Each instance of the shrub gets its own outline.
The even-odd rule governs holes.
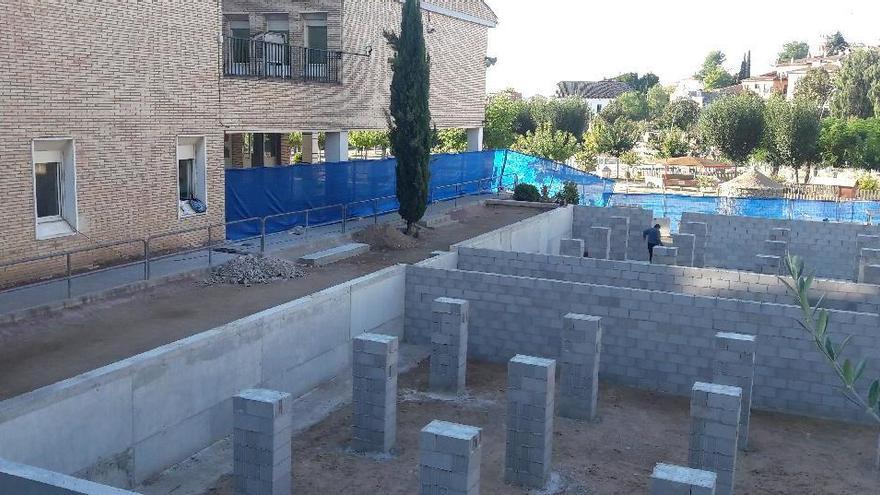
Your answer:
[[[517,201],[539,202],[541,197],[537,188],[534,185],[522,183],[524,184],[518,184],[514,189],[513,199]]]
[[[560,203],[564,205],[570,204],[575,205],[580,204],[580,198],[576,182],[567,181],[563,183],[563,187],[561,191],[557,192],[555,199]]]
[[[880,190],[880,182],[874,175],[865,174],[858,178],[856,185],[859,190],[873,192]]]

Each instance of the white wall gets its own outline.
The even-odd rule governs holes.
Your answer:
[[[571,238],[573,214],[573,206],[568,206],[561,208],[557,208],[459,243],[452,246],[452,251],[460,246],[508,251],[549,254],[559,254],[560,239]]]

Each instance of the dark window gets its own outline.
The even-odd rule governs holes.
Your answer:
[[[194,162],[192,159],[185,159],[183,160],[179,160],[179,166],[178,170],[179,178],[179,199],[182,201],[187,201],[195,199]]]
[[[61,216],[61,164],[57,162],[49,162],[35,164],[35,180],[36,192],[37,214],[37,218],[56,217]]]

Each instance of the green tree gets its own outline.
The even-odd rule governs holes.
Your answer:
[[[825,37],[825,42],[823,46],[826,55],[831,56],[839,55],[845,53],[849,48],[849,44],[845,39],[840,31],[838,31]]]
[[[708,90],[723,88],[736,84],[736,78],[724,69],[721,67],[717,67],[706,74],[703,80],[704,88]]]
[[[723,65],[726,61],[726,57],[721,51],[715,50],[708,53],[703,62],[699,71],[693,76],[702,82],[708,74],[719,68],[723,68]]]
[[[782,63],[794,60],[805,58],[809,55],[809,46],[806,42],[798,41],[791,41],[784,44],[782,49],[777,56],[777,63]]]
[[[764,127],[763,102],[758,96],[750,92],[722,97],[711,104],[703,111],[699,121],[700,134],[707,144],[714,147],[726,157],[736,163],[744,164],[750,155],[761,141]]]
[[[613,122],[621,118],[633,121],[640,121],[645,120],[648,116],[648,103],[645,94],[634,91],[621,94],[613,101],[601,110],[600,115],[608,122]]]
[[[698,121],[700,113],[700,106],[692,100],[684,98],[680,98],[670,103],[665,109],[660,123],[662,127],[669,128],[676,128],[684,131],[688,131],[694,128]]]
[[[880,50],[874,49],[859,49],[850,54],[844,61],[835,79],[835,91],[832,100],[832,110],[834,115],[840,117],[849,117],[868,118],[880,113]]]
[[[406,234],[414,234],[414,224],[423,217],[427,207],[429,183],[429,166],[432,138],[431,119],[429,106],[430,63],[425,44],[420,0],[406,0],[403,6],[400,35],[385,32],[386,37],[394,52],[391,62],[392,72],[389,132],[392,151],[397,159],[396,176],[396,190],[399,203],[399,213],[406,223]]]
[[[490,96],[487,103],[484,131],[484,148],[489,149],[503,149],[510,148],[515,141],[517,135],[514,129],[514,124],[523,105],[522,101],[517,101],[512,98],[509,93],[503,92]]]
[[[823,68],[812,68],[807,71],[804,77],[796,83],[794,94],[796,99],[804,100],[812,103],[819,109],[820,115],[824,116],[834,87],[832,79],[828,71]]]
[[[865,169],[880,170],[880,118],[864,119],[850,119],[828,118],[823,121],[819,142],[820,151],[823,161],[827,164],[835,166],[848,166]]]
[[[601,116],[595,119],[591,124],[588,141],[593,144],[597,153],[609,154],[619,159],[625,153],[632,150],[639,139],[640,131],[639,126],[634,122],[624,117],[619,118],[613,121],[608,121]]]
[[[634,72],[629,72],[617,76],[612,80],[623,82],[629,85],[634,90],[638,92],[645,93],[650,89],[659,83],[659,77],[654,74],[649,72],[640,77],[638,73]]]
[[[588,128],[592,114],[589,106],[583,98],[572,96],[573,97],[557,98],[549,100],[547,104],[550,122],[554,129],[568,133],[580,139]]]
[[[658,84],[648,90],[646,97],[648,119],[655,122],[661,118],[670,102],[670,91]]]
[[[751,53],[749,50],[744,56],[740,66],[740,70],[736,77],[737,81],[741,81],[750,77],[751,75]]]
[[[671,158],[683,156],[687,156],[691,149],[691,145],[688,136],[684,131],[675,128],[663,130],[651,138],[650,143],[659,158]]]
[[[466,130],[459,128],[452,129],[442,129],[437,131],[437,137],[435,145],[432,150],[436,153],[458,153],[466,151],[467,147],[467,139]]]
[[[523,136],[519,136],[513,146],[515,150],[547,159],[559,162],[565,162],[573,156],[574,156],[578,149],[578,142],[574,135],[563,131],[554,130],[550,123],[546,122],[541,124],[534,132],[530,132]]]
[[[386,131],[368,130],[370,131],[353,131],[349,133],[349,143],[363,158],[367,158],[367,152],[372,149],[381,148],[384,157],[388,146],[388,135]]]
[[[778,175],[779,167],[783,165],[793,167],[795,171],[795,181],[799,183],[799,171],[805,165],[809,166],[819,158],[818,146],[821,125],[818,109],[808,101],[800,100],[790,103],[780,96],[776,95],[769,99],[765,107],[765,131],[762,144],[767,153],[767,159],[771,162],[773,175]]]

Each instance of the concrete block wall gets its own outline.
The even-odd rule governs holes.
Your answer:
[[[138,495],[137,493],[99,484],[31,466],[16,463],[0,458],[0,493],[11,495]]]
[[[365,333],[353,339],[353,361],[352,426],[351,445],[354,451],[387,453],[392,449],[396,441],[397,401],[398,360],[399,343],[397,338],[385,335]]]
[[[689,234],[694,235],[694,252],[693,267],[701,267],[705,266],[705,257],[708,238],[708,224],[701,222],[690,222],[681,220],[679,229],[679,233],[684,234]]]
[[[713,363],[712,383],[723,385],[740,387],[742,395],[741,417],[739,424],[738,447],[744,451],[748,446],[751,404],[755,370],[756,351],[757,343],[754,335],[720,332],[715,336],[716,354]]]
[[[500,363],[519,353],[558,359],[564,314],[579,313],[602,317],[603,341],[600,375],[604,380],[664,393],[689,395],[693,382],[710,378],[715,354],[714,337],[718,331],[753,334],[760,340],[752,401],[755,408],[853,421],[866,421],[865,415],[838,394],[836,376],[825,367],[816,365],[823,359],[797,322],[801,310],[793,306],[655,291],[466,271],[433,269],[411,266],[407,268],[406,314],[406,341],[417,344],[428,344],[431,332],[431,302],[438,297],[466,298],[470,302],[469,357]],[[867,375],[880,373],[880,317],[876,314],[829,311],[837,334],[855,336],[848,349],[852,359],[868,358]]]
[[[543,253],[550,254],[558,254],[561,238],[577,238],[584,239],[583,235],[572,235],[573,213],[577,207],[568,206],[554,209],[453,245],[449,250],[454,251],[460,247],[467,247],[493,249],[508,251]]]
[[[13,461],[128,488],[175,464],[232,433],[231,398],[242,389],[265,388],[287,392],[296,398],[334,377],[349,373],[351,361],[351,337],[367,332],[401,335],[403,322],[404,267],[391,267],[107,366],[0,403],[0,456]],[[167,398],[184,396],[188,400],[171,400]]]
[[[876,249],[880,248],[880,235],[873,235],[861,234],[857,236],[857,251],[860,258],[857,263],[856,269],[854,273],[854,280],[859,281],[863,263],[861,258],[863,249]]]
[[[420,495],[478,495],[481,470],[481,455],[482,441],[480,428],[437,420],[434,420],[420,431]]]
[[[693,234],[681,233],[683,234],[672,234],[673,246],[678,249],[677,264],[679,266],[694,266],[694,251],[696,243],[696,236]]]
[[[858,266],[858,282],[863,283],[875,284],[879,282],[875,276],[876,269],[869,269],[868,267],[880,265],[880,249],[868,248],[862,248],[859,253]]]
[[[674,266],[677,265],[678,251],[678,247],[662,246],[655,246],[653,250],[653,263],[660,265],[670,265]]]
[[[292,396],[286,393],[262,389],[250,389],[237,394],[233,399],[233,484],[236,495],[290,495],[292,487],[292,452],[291,448],[292,426]]]
[[[458,268],[465,270],[598,284],[604,285],[665,291],[686,294],[784,304],[789,304],[793,301],[785,286],[775,275],[716,269],[707,269],[655,265],[639,262],[624,262],[583,258],[579,259],[566,259],[556,256],[527,253],[516,253],[463,248],[458,255]],[[829,309],[873,313],[880,313],[880,287],[873,285],[831,280],[814,280],[813,298],[825,294],[823,305]]]
[[[691,468],[714,472],[716,476],[716,494],[721,495],[733,495],[734,491],[737,453],[737,442],[741,409],[741,388],[708,383],[698,382],[693,385],[690,406],[691,419],[688,463]]]
[[[560,416],[576,419],[594,420],[596,416],[599,384],[598,380],[601,350],[601,318],[588,315],[569,313],[564,318],[561,340],[562,344],[559,361],[560,374],[559,407]]]
[[[604,227],[610,227],[611,217],[625,217],[629,219],[629,232],[626,243],[626,259],[644,261],[648,260],[647,246],[642,237],[643,230],[652,226],[653,212],[647,209],[624,207],[598,207],[576,206],[573,212],[572,237],[586,239],[590,228],[595,226]],[[612,253],[616,244],[619,250],[620,244],[612,232]]]
[[[694,469],[685,467],[660,463],[655,466],[650,479],[649,488],[649,495],[715,495],[717,476],[714,472]]]
[[[555,360],[523,355],[517,355],[508,361],[508,370],[505,465],[504,478],[506,482],[542,489],[549,479],[551,468],[555,398],[555,377],[556,365]]]
[[[581,239],[561,239],[560,244],[560,250],[559,254],[565,256],[570,256],[583,257],[585,251],[584,248],[584,241]]]
[[[466,378],[468,327],[468,302],[460,299],[444,298],[438,298],[433,303],[432,309],[433,315],[433,332],[431,336],[431,348],[429,386],[432,391],[461,393],[465,392]]]
[[[586,248],[589,253],[589,257],[600,259],[610,259],[610,253],[611,243],[610,245],[611,234],[610,229],[606,227],[595,226],[588,229],[587,235]]]
[[[755,257],[755,266],[753,271],[760,274],[769,275],[780,275],[783,271],[783,258],[776,255],[764,254],[760,254]]]
[[[702,222],[708,224],[708,242],[706,252],[706,266],[743,270],[754,270],[754,259],[757,254],[773,254],[766,252],[765,243],[777,229],[789,229],[788,252],[803,257],[810,268],[815,270],[818,277],[853,281],[858,255],[858,235],[880,235],[880,227],[848,223],[769,219],[749,217],[716,215],[686,212],[682,216],[682,222]]]

